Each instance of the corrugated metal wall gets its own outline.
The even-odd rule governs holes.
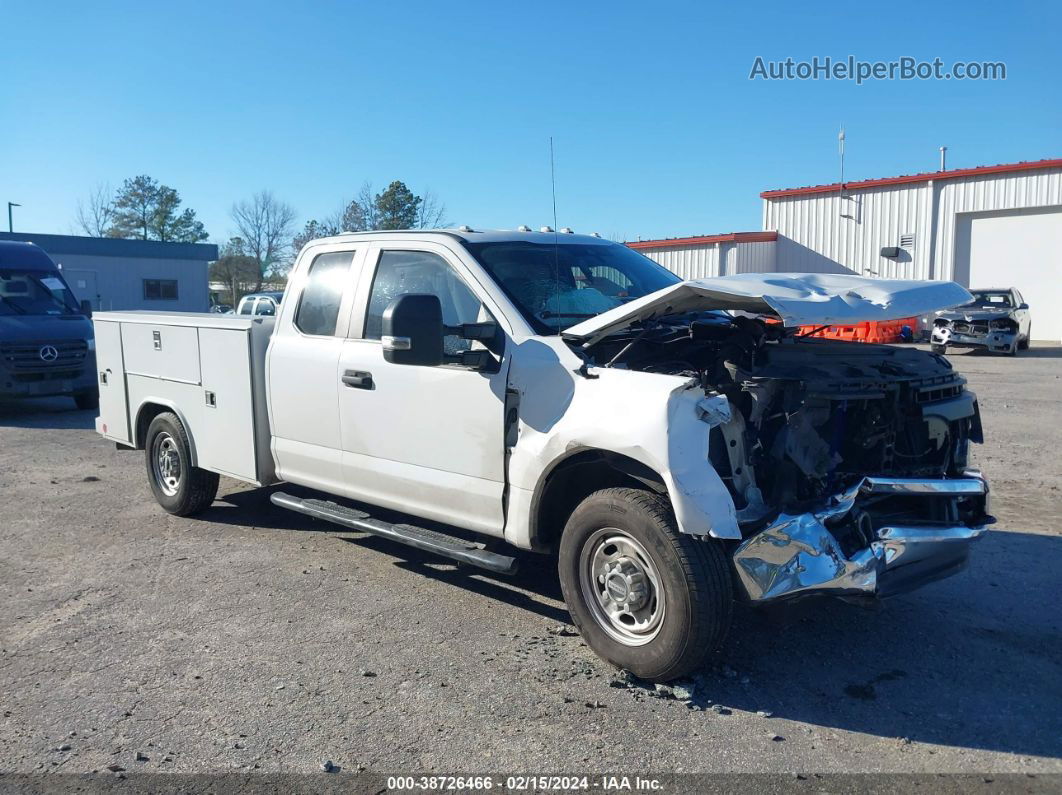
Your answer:
[[[692,279],[712,277],[720,275],[719,266],[719,244],[713,243],[704,245],[646,249],[639,251],[684,279]]]
[[[774,272],[776,242],[762,242],[712,243],[664,248],[642,249],[640,252],[672,271],[684,279],[707,278],[746,272]]]
[[[1038,207],[1062,206],[1062,168],[997,175],[992,178],[950,180],[940,183],[938,227],[935,249],[935,262],[941,263],[940,272],[935,278],[953,279],[954,267],[957,216],[962,213],[970,213]]]
[[[1062,205],[1062,169],[1054,168],[859,189],[842,198],[839,191],[764,199],[763,230],[778,231],[777,271],[850,272],[879,278],[952,279],[954,269],[956,215],[966,213]],[[901,246],[903,236],[912,236],[897,260],[880,256],[883,247]]]

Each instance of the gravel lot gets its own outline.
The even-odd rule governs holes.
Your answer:
[[[1037,347],[1014,360],[962,353],[951,358],[980,397],[988,442],[976,452],[993,485],[998,525],[979,543],[968,571],[870,611],[829,600],[738,614],[727,651],[697,678],[692,705],[627,686],[585,647],[570,626],[550,560],[528,555],[516,580],[471,573],[370,536],[327,533],[327,526],[271,506],[266,491],[225,480],[215,506],[199,519],[170,518],[150,498],[141,453],[119,453],[93,433],[91,413],[69,411],[65,399],[0,405],[0,772],[97,771],[116,764],[131,771],[318,771],[324,759],[349,772],[363,768],[386,773],[727,771],[858,772],[1062,772],[1062,538],[1059,527],[1062,478],[1062,348]]]

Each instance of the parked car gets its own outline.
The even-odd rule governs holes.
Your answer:
[[[235,313],[232,305],[219,303],[211,305],[210,312],[212,313],[226,315]]]
[[[972,290],[973,300],[951,310],[937,312],[931,332],[931,343],[933,352],[944,354],[948,347],[983,349],[991,352],[1014,356],[1017,352],[1028,348],[1031,337],[1031,320],[1028,305],[1016,288]]]
[[[868,599],[904,592],[958,571],[988,524],[988,485],[969,460],[970,443],[983,441],[977,400],[945,358],[909,348],[801,337],[794,327],[910,317],[971,300],[955,283],[874,280],[830,274],[749,274],[686,282],[630,248],[595,237],[566,234],[455,231],[358,233],[314,241],[303,248],[276,318],[145,313],[97,313],[100,364],[115,373],[102,390],[98,432],[123,447],[145,450],[150,487],[162,508],[181,517],[206,511],[217,493],[219,473],[263,486],[283,480],[332,495],[333,499],[271,493],[281,507],[500,573],[516,570],[516,548],[556,554],[563,597],[587,644],[605,659],[646,679],[669,680],[694,670],[727,634],[734,596],[758,605],[815,594]],[[345,498],[418,518],[391,523],[338,501]]]
[[[283,292],[271,291],[246,295],[240,300],[236,314],[244,315],[253,315],[276,316],[283,297]]]
[[[0,398],[55,396],[71,396],[79,409],[95,409],[98,405],[93,326],[89,319],[91,308],[88,302],[79,305],[59,269],[45,252],[33,243],[0,240]]]

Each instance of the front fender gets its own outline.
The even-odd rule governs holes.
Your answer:
[[[593,368],[591,378],[576,374],[578,360],[570,367],[562,352],[548,351],[540,341],[532,356],[515,355],[510,373],[511,387],[519,393],[519,433],[510,453],[510,520],[529,525],[528,511],[553,468],[574,452],[594,449],[633,459],[659,475],[668,493],[681,532],[725,539],[740,539],[735,506],[724,483],[711,465],[708,455],[709,431],[719,420],[703,410],[704,393],[694,380],[683,377],[608,368]],[[530,527],[507,524],[506,537],[521,545],[530,535]]]

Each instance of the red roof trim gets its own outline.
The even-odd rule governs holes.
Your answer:
[[[691,237],[636,241],[627,242],[625,245],[634,249],[643,249],[664,248],[721,243],[739,243],[772,242],[777,240],[778,234],[775,230],[766,232],[739,232],[724,234]]]
[[[838,183],[789,189],[770,190],[762,192],[760,196],[765,199],[839,191],[842,187],[846,189],[858,189],[892,185],[925,182],[933,180],[962,178],[974,176],[1062,167],[1062,158],[979,167],[917,174],[844,183]]]

